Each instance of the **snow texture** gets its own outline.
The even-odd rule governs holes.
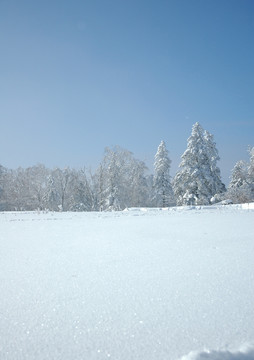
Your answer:
[[[254,346],[246,345],[242,346],[238,351],[218,350],[220,351],[211,350],[213,351],[193,352],[189,353],[187,356],[183,356],[180,360],[233,360],[253,360],[254,358]]]
[[[101,213],[38,213],[32,212],[0,213],[0,360],[79,360],[83,359],[164,360],[199,360],[203,359],[224,360],[253,360],[253,347],[242,349],[243,344],[252,344],[254,337],[254,312],[253,308],[254,292],[254,264],[253,260],[254,244],[254,217],[253,204],[220,206],[186,207],[163,209],[127,209],[123,212]]]

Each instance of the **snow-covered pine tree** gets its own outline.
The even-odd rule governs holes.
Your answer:
[[[227,193],[227,197],[231,199],[234,203],[244,203],[250,201],[251,196],[251,192],[250,187],[248,183],[248,168],[247,163],[241,160],[237,162],[232,170],[231,179],[228,189]]]
[[[176,175],[173,182],[173,187],[178,206],[179,205],[202,205],[209,204],[211,199],[218,191],[222,192],[225,186],[221,183],[219,170],[216,165],[218,158],[218,153],[212,137],[207,131],[205,134],[203,129],[199,123],[195,123],[193,126],[191,135],[188,139],[186,150],[182,156],[182,160],[179,166],[181,168]]]
[[[249,149],[250,159],[249,164],[241,160],[236,163],[232,171],[231,179],[228,190],[227,195],[234,203],[244,203],[254,201],[254,147]]]
[[[166,207],[174,205],[174,196],[173,191],[170,180],[170,171],[171,161],[169,158],[167,149],[164,141],[161,141],[158,147],[155,157],[154,170],[155,168],[154,181],[154,194],[155,202],[156,206],[162,207]]]
[[[220,198],[222,195],[226,190],[226,188],[221,179],[220,169],[217,165],[217,161],[221,160],[220,159],[214,138],[212,134],[205,130],[204,133],[204,139],[206,144],[207,156],[207,161],[209,162],[210,172],[210,178],[209,187],[211,191],[211,196],[216,196],[214,197]]]
[[[244,185],[247,181],[248,174],[248,170],[246,162],[239,160],[235,165],[232,171],[230,184],[229,185],[229,189],[232,188],[239,188]]]

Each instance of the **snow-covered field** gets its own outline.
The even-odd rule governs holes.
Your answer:
[[[0,360],[88,360],[92,359],[141,360],[211,359],[222,360],[249,360],[254,358],[254,210],[233,206],[187,208],[160,210],[132,209],[128,211],[109,213],[0,213]]]

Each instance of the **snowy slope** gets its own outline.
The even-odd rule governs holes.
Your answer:
[[[174,360],[178,359],[191,360],[215,359],[254,360],[254,333],[254,211],[235,206],[195,208],[175,208],[163,211],[158,210],[136,209],[113,213],[0,213],[0,360],[46,360],[110,359],[123,360]]]

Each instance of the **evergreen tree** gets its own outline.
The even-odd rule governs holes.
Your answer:
[[[219,167],[217,165],[217,161],[221,160],[220,159],[217,148],[216,147],[216,143],[214,142],[214,138],[212,134],[205,130],[204,133],[204,139],[206,144],[207,158],[207,162],[209,162],[210,174],[210,178],[208,173],[207,176],[209,179],[209,187],[211,191],[211,196],[216,196],[218,197],[226,191],[225,185],[222,183],[220,171]]]
[[[248,168],[247,164],[243,161],[238,161],[235,165],[232,171],[230,184],[229,185],[227,193],[227,197],[231,199],[234,203],[244,203],[249,201],[251,196],[251,193],[250,188],[248,182]]]
[[[232,171],[231,179],[228,190],[227,195],[234,203],[243,203],[250,202],[254,200],[254,147],[249,149],[250,159],[249,163],[242,161],[238,161],[234,167]]]
[[[154,166],[155,170],[154,181],[154,192],[155,202],[156,206],[160,206],[164,207],[171,206],[175,203],[174,202],[173,192],[170,180],[170,169],[171,161],[169,158],[167,149],[164,141],[161,141],[155,156],[155,161]]]
[[[246,162],[245,162],[241,160],[236,163],[232,171],[230,184],[229,185],[229,189],[232,188],[239,188],[245,184],[246,182],[247,184],[248,172],[248,168]]]
[[[173,186],[178,205],[202,205],[209,204],[212,197],[218,192],[222,192],[225,186],[221,183],[219,170],[216,165],[218,158],[218,153],[212,137],[207,131],[205,134],[203,129],[199,123],[195,123],[193,126],[191,135],[188,139],[186,150],[182,156],[182,160],[179,166],[181,168],[177,173],[174,179]]]

